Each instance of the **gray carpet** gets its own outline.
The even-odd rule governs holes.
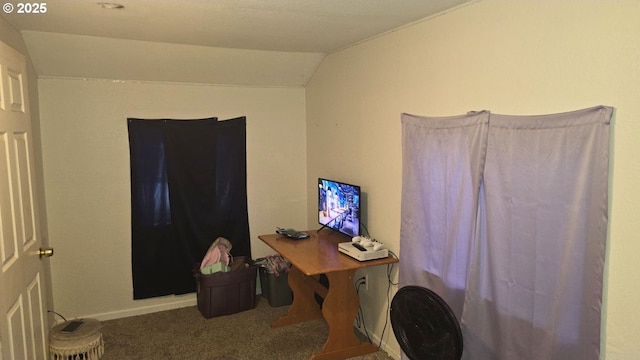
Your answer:
[[[270,324],[288,311],[289,306],[279,307],[270,307],[266,298],[257,297],[256,308],[231,315],[205,319],[195,306],[133,317],[104,321],[102,330],[105,343],[105,353],[102,360],[124,360],[128,359],[145,360],[181,359],[208,360],[282,359],[307,359],[313,354],[321,350],[328,333],[328,325],[322,320],[318,320],[271,329]],[[393,360],[384,351],[380,350],[370,355],[351,358],[358,360]]]

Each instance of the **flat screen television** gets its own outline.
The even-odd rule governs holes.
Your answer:
[[[340,232],[351,237],[360,235],[360,202],[361,198],[360,193],[360,186],[354,185],[327,179],[318,178],[318,222],[322,226],[319,231],[326,227]]]

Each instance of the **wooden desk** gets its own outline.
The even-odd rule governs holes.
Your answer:
[[[276,320],[271,326],[276,327],[312,320],[324,318],[329,326],[329,333],[322,351],[311,356],[312,360],[344,359],[376,352],[379,348],[367,342],[360,342],[353,329],[353,324],[359,308],[359,299],[354,286],[354,274],[358,268],[396,263],[397,259],[391,257],[361,262],[339,252],[337,244],[351,240],[350,238],[337,232],[326,229],[319,233],[315,231],[307,231],[312,237],[301,240],[293,240],[279,234],[259,235],[260,239],[293,264],[288,276],[288,281],[294,295],[288,314]],[[326,274],[329,282],[328,289],[318,282],[319,274]],[[315,298],[314,292],[325,298],[321,309]]]

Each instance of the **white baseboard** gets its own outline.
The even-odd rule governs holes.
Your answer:
[[[396,349],[392,349],[392,348],[388,346],[386,342],[385,342],[381,345],[381,349],[386,352],[389,356],[396,360],[401,360],[401,354],[396,351]],[[375,343],[379,343],[379,338],[374,334],[371,340]]]
[[[147,305],[133,308],[109,312],[86,315],[85,318],[93,318],[102,321],[108,320],[128,317],[169,310],[198,305],[197,304],[197,300],[195,294],[191,296],[186,296],[183,298],[173,301],[160,304]]]

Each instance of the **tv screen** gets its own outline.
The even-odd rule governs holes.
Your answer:
[[[318,221],[322,226],[321,230],[325,227],[338,231],[351,237],[360,235],[360,188],[359,186],[326,179],[318,178]]]

